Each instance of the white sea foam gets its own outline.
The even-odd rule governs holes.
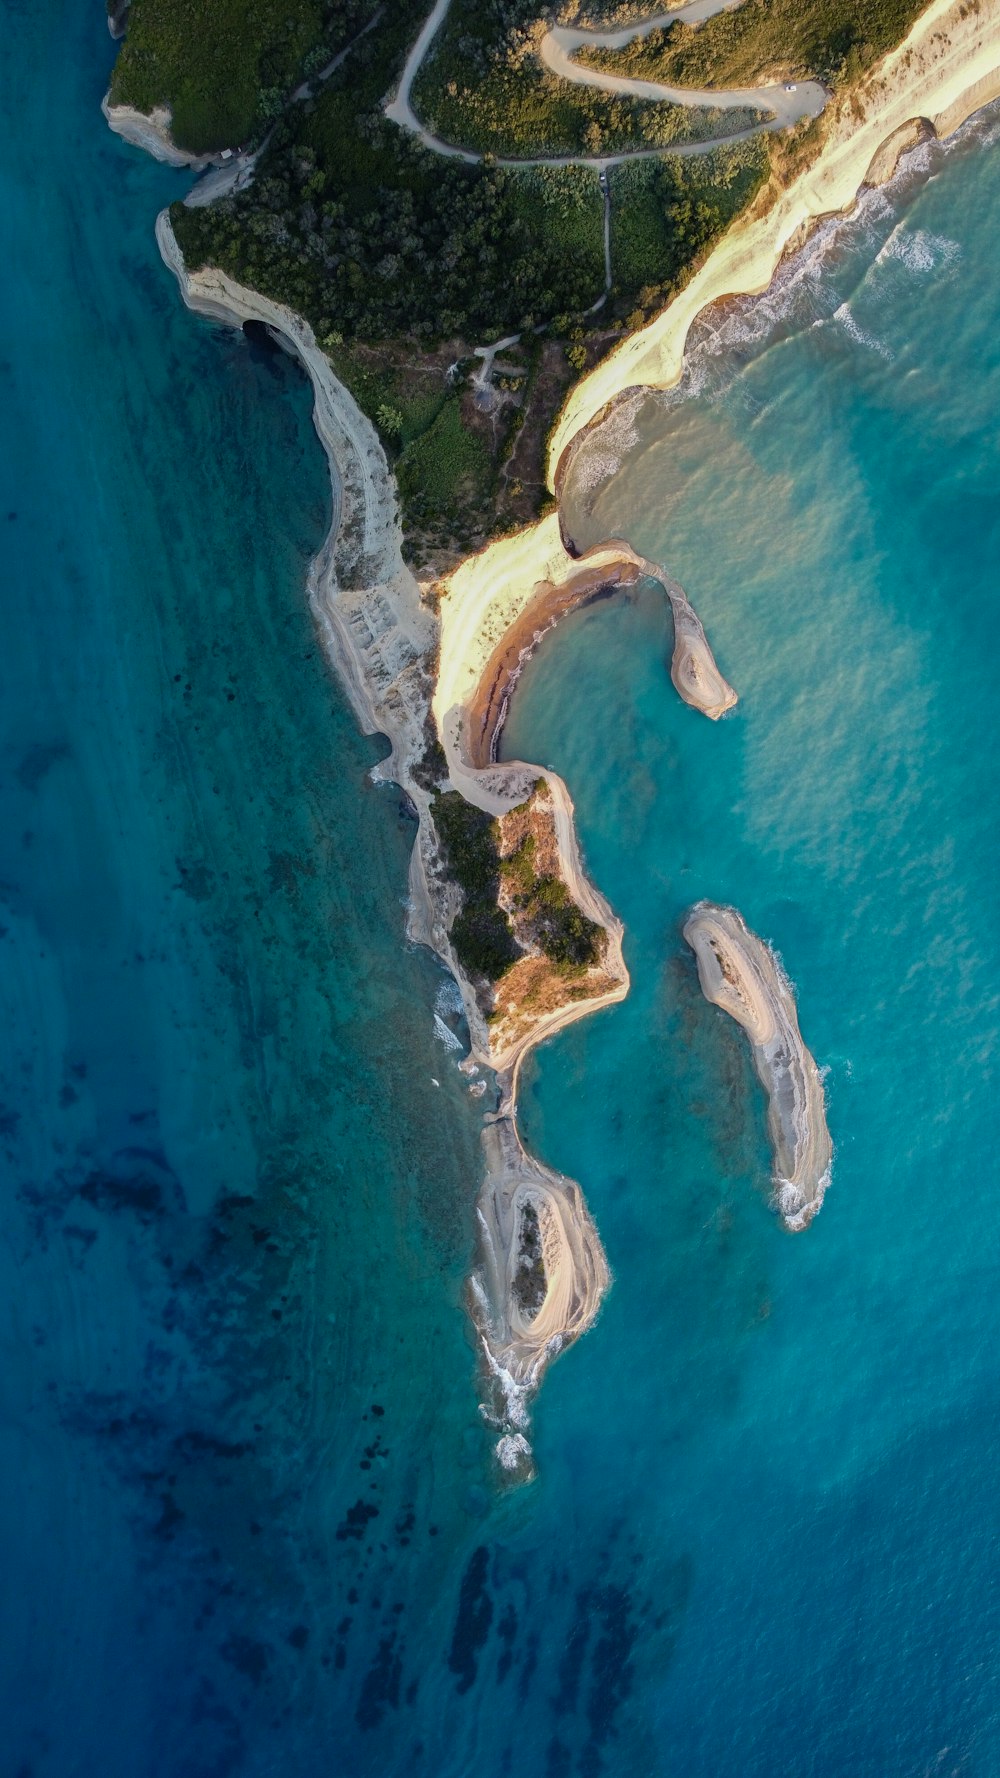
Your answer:
[[[773,1204],[780,1214],[787,1228],[792,1232],[801,1232],[819,1214],[828,1188],[831,1182],[833,1159],[820,1178],[811,1197],[805,1202],[801,1189],[784,1178],[776,1178],[774,1182]]]
[[[637,421],[645,399],[651,399],[668,409],[697,397],[724,400],[746,362],[782,331],[837,320],[857,343],[891,363],[893,355],[885,343],[859,326],[836,283],[838,260],[865,246],[902,261],[916,273],[951,263],[959,255],[956,243],[923,231],[906,232],[898,217],[916,185],[932,178],[934,167],[970,134],[983,144],[1000,139],[1000,120],[977,118],[945,145],[932,138],[905,152],[892,179],[882,186],[862,187],[852,212],[823,219],[812,230],[805,244],[781,263],[765,293],[712,305],[693,324],[686,349],[682,375],[676,387],[665,391],[626,390],[605,420],[591,429],[572,446],[566,502],[588,512],[601,488],[618,473],[631,448],[640,443]],[[883,240],[891,225],[890,245]]]
[[[463,1050],[465,1046],[446,1021],[461,1016],[464,1010],[461,993],[456,982],[450,977],[442,981],[436,994],[433,1018],[435,1036],[448,1051],[455,1052]]]
[[[881,250],[876,263],[888,260],[900,262],[910,271],[921,274],[952,265],[960,256],[961,250],[957,242],[922,229],[909,232],[901,221],[895,228]]]
[[[894,359],[894,354],[888,345],[861,327],[852,314],[849,303],[841,303],[835,313],[834,320],[840,323],[844,330],[854,342],[874,352],[890,364]]]
[[[504,1405],[504,1419],[511,1425],[519,1429],[525,1429],[530,1424],[526,1403],[530,1385],[520,1383],[494,1358],[485,1339],[482,1343],[488,1366],[500,1389]]]
[[[449,977],[441,982],[435,998],[435,1012],[443,1018],[463,1014],[463,1004],[461,992],[453,978]]]
[[[572,447],[571,466],[574,490],[579,495],[598,488],[617,472],[628,453],[638,441],[637,418],[640,408],[649,393],[643,389],[630,393],[626,393],[619,399],[605,422],[582,436],[578,444]]]
[[[509,1471],[520,1467],[531,1458],[531,1447],[527,1439],[520,1433],[502,1435],[495,1448],[497,1459],[504,1469]]]
[[[436,1011],[433,1016],[434,1020],[434,1032],[436,1037],[448,1051],[461,1051],[464,1046],[461,1041],[445,1023]]]

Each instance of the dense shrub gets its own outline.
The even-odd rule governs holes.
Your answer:
[[[201,152],[244,143],[279,110],[289,89],[304,75],[331,58],[374,10],[375,0],[131,0],[125,37],[112,78],[112,99],[146,112],[163,103],[173,110],[173,137],[182,147]]]
[[[494,819],[468,802],[457,792],[434,793],[432,806],[434,822],[451,876],[461,887],[469,899],[477,900],[496,897],[500,875],[497,823]]]
[[[528,932],[533,941],[552,962],[563,965],[582,966],[594,963],[599,959],[603,935],[601,927],[583,914],[560,879],[550,876],[537,880],[526,902],[524,915]]]
[[[492,982],[499,980],[518,958],[519,953],[508,917],[498,908],[476,904],[466,906],[452,924],[451,939],[459,962],[468,973],[482,976]]]

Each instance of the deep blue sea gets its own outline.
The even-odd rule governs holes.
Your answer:
[[[432,1029],[441,971],[403,941],[409,826],[323,661],[304,599],[305,566],[324,534],[331,499],[306,385],[288,358],[189,316],[155,253],[154,215],[189,182],[111,137],[98,109],[114,53],[99,6],[2,0],[0,176],[0,612],[0,1190],[0,1778],[871,1778],[1000,1772],[999,1443],[1000,1231],[994,1207],[1000,966],[995,732],[1000,714],[1000,154],[980,124],[809,256],[769,308],[732,310],[720,352],[697,354],[684,398],[647,403],[619,472],[599,490],[569,490],[577,541],[622,532],[682,580],[742,701],[719,726],[681,706],[668,680],[669,620],[653,591],[589,608],[552,634],[524,674],[505,737],[506,752],[559,768],[572,788],[589,869],[626,922],[632,996],[539,1052],[524,1081],[524,1131],[545,1159],[582,1180],[615,1278],[600,1322],[549,1374],[534,1412],[537,1481],[510,1492],[497,1486],[461,1288],[473,1253],[479,1109]],[[820,1217],[790,1237],[769,1209],[764,1103],[738,1030],[702,1000],[678,922],[699,896],[733,902],[780,953],[797,990],[802,1032],[827,1074],[835,1174]]]

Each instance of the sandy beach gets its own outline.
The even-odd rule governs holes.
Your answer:
[[[559,461],[570,442],[627,389],[637,386],[670,388],[681,376],[685,343],[692,323],[704,308],[725,297],[760,293],[768,287],[784,255],[804,238],[810,226],[823,217],[850,209],[862,184],[890,177],[900,151],[917,139],[914,126],[925,120],[941,138],[951,135],[972,113],[1000,95],[1000,0],[983,0],[973,8],[961,0],[933,0],[902,44],[873,68],[860,91],[860,117],[848,98],[829,111],[829,135],[819,159],[782,193],[765,216],[735,224],[686,286],[655,320],[623,342],[572,388],[550,440],[549,485],[554,488]]]
[[[826,1121],[823,1087],[816,1064],[800,1033],[792,990],[773,952],[746,924],[737,910],[702,900],[691,909],[682,932],[697,959],[699,979],[705,998],[731,1016],[748,1034],[755,1068],[768,1097],[768,1126],[774,1161],[775,1203],[790,1231],[802,1231],[820,1209],[830,1176],[832,1145]]]
[[[500,735],[521,669],[541,639],[563,616],[595,600],[632,587],[647,577],[660,583],[671,607],[674,627],[671,678],[683,701],[715,721],[737,702],[737,694],[719,672],[701,623],[681,588],[656,565],[638,555],[625,542],[615,539],[581,556],[560,584],[542,580],[532,591],[522,611],[511,620],[504,635],[483,666],[479,684],[466,706],[466,763],[481,773],[495,764]]]

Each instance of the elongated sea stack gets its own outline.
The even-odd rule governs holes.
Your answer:
[[[750,930],[736,909],[701,900],[690,911],[682,932],[696,956],[700,984],[705,997],[733,1017],[749,1035],[756,1070],[768,1096],[768,1126],[774,1161],[775,1201],[788,1229],[803,1230],[819,1210],[830,1176],[832,1145],[826,1121],[823,1087],[817,1066],[800,1033],[792,990],[772,950]]]

